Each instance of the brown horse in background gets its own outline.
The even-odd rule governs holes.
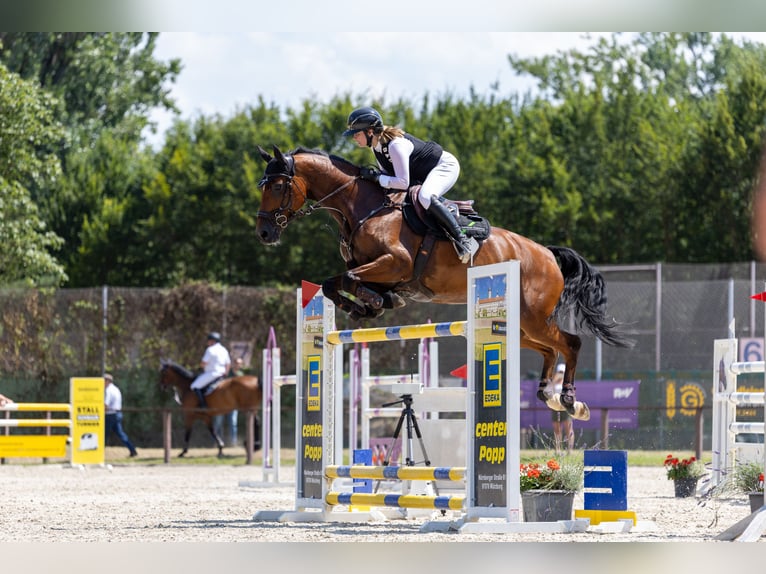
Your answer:
[[[258,412],[262,403],[262,389],[257,376],[243,375],[221,380],[213,392],[205,397],[207,408],[201,408],[196,394],[190,387],[196,377],[194,373],[172,361],[161,360],[160,377],[160,386],[164,388],[174,388],[176,400],[183,408],[185,432],[183,449],[178,457],[182,457],[187,453],[193,425],[197,418],[205,424],[216,443],[219,457],[223,455],[224,442],[215,432],[212,422],[214,416],[225,414],[234,410]]]
[[[347,271],[322,282],[323,293],[341,309],[357,319],[379,316],[385,308],[397,308],[405,305],[405,300],[466,305],[467,264],[461,263],[449,241],[437,241],[430,249],[423,248],[424,237],[412,230],[403,217],[404,192],[392,192],[359,177],[360,168],[342,158],[319,151],[300,148],[284,154],[274,145],[272,156],[258,146],[259,153],[267,164],[261,183],[262,198],[256,226],[257,235],[264,244],[278,244],[283,229],[294,220],[320,209],[328,211],[339,226],[341,254],[346,262]],[[579,318],[579,324],[608,345],[630,347],[633,343],[618,332],[616,322],[606,317],[606,292],[603,276],[573,249],[562,247],[546,247],[511,231],[492,226],[490,234],[473,257],[472,265],[486,265],[511,260],[520,261],[520,306],[521,346],[539,352],[544,359],[537,396],[552,409],[568,411],[575,419],[586,420],[590,417],[587,405],[576,400],[574,380],[581,341],[580,336],[563,330],[558,326],[573,313]],[[553,395],[552,376],[558,353],[567,366],[560,396]],[[420,251],[428,251],[427,258],[418,257]]]

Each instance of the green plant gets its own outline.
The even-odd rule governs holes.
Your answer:
[[[670,454],[668,454],[663,464],[666,469],[668,480],[675,480],[681,478],[693,478],[697,479],[701,477],[705,474],[705,468],[702,462],[698,460],[693,456],[688,458],[680,459]]]
[[[764,479],[763,466],[753,461],[736,465],[734,471],[734,485],[736,489],[744,493],[759,492],[764,492]]]
[[[520,465],[520,490],[525,491],[538,489],[561,490],[572,492],[581,490],[583,478],[583,467],[582,463],[569,458],[564,458],[559,461],[552,458],[544,463],[533,462]]]

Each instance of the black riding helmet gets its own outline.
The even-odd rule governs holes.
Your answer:
[[[343,132],[342,136],[351,136],[358,132],[372,128],[377,132],[383,131],[383,121],[379,112],[371,107],[363,107],[352,111],[347,120],[347,129]]]
[[[217,332],[210,332],[207,337],[208,340],[213,340],[217,342],[221,342],[221,335]]]

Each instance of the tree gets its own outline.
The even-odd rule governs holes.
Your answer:
[[[66,277],[63,268],[49,252],[62,244],[60,238],[46,228],[31,198],[28,186],[45,184],[60,174],[60,165],[53,151],[64,139],[63,131],[53,117],[56,101],[0,64],[0,246],[0,285],[23,284],[58,284]]]
[[[96,256],[95,236],[117,240],[114,234],[130,232],[135,222],[130,219],[133,202],[142,193],[143,177],[148,180],[152,175],[146,165],[146,153],[141,151],[141,135],[148,122],[151,109],[158,106],[175,109],[168,90],[181,69],[180,60],[160,61],[154,57],[157,33],[18,33],[0,32],[0,60],[12,70],[57,98],[59,105],[52,110],[56,119],[67,128],[67,144],[54,149],[63,167],[62,178],[29,186],[30,193],[48,227],[64,240],[60,252],[61,259],[72,272],[73,284],[107,279],[109,272],[95,262],[122,261],[123,255],[119,250],[107,258],[105,250]],[[103,228],[103,217],[112,223],[112,231],[108,235]],[[127,229],[117,230],[124,223]]]

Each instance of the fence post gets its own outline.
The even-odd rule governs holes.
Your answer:
[[[254,441],[255,417],[255,413],[253,410],[249,409],[246,414],[246,464],[252,464],[255,440]]]
[[[604,407],[601,411],[601,419],[602,449],[608,449],[609,443],[609,410]]]
[[[695,414],[695,457],[700,461],[702,457],[703,447],[703,436],[704,416],[704,412],[701,406],[697,406]]]
[[[168,409],[164,409],[162,413],[163,425],[163,436],[164,458],[164,463],[168,464],[170,460],[171,441],[172,431],[171,423],[172,419],[172,412]]]

